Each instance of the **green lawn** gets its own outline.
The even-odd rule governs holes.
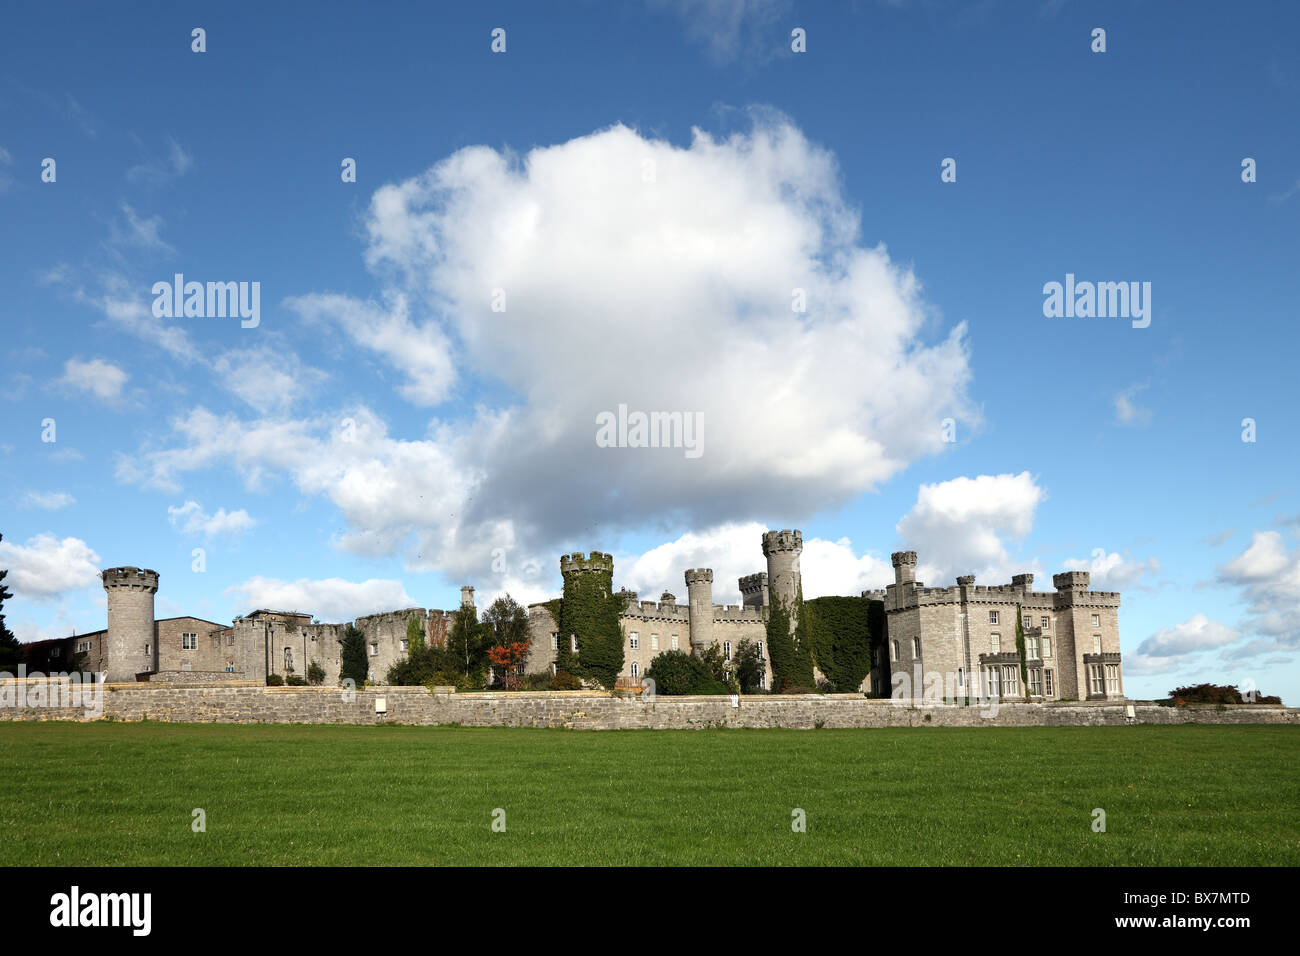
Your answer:
[[[0,865],[726,864],[1165,865],[1300,865],[1300,727],[1216,726],[1027,729],[764,730],[584,732],[514,729],[50,722],[0,724]],[[191,832],[192,809],[206,810],[207,832]],[[792,809],[806,811],[807,832],[791,832]],[[1092,832],[1092,809],[1106,810],[1106,833]],[[491,831],[493,809],[506,810],[506,832]]]

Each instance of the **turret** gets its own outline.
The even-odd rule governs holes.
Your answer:
[[[107,628],[106,681],[128,682],[136,680],[136,674],[156,671],[157,651],[155,636],[154,597],[158,589],[159,575],[154,570],[131,567],[105,569],[102,573],[102,582],[107,594]]]
[[[1011,580],[1012,585],[1027,594],[1033,591],[1034,574],[1030,573],[1021,573],[1013,576]]]
[[[739,581],[739,588],[742,595],[742,606],[761,608],[769,605],[768,577],[766,571],[741,577]]]
[[[802,536],[799,530],[774,530],[763,533],[762,540],[763,552],[768,564],[767,578],[770,599],[780,599],[788,609],[793,609],[798,598],[801,583],[800,556],[802,549]]]
[[[475,608],[474,595],[475,587],[467,585],[461,587],[461,608]]]
[[[900,587],[906,584],[915,583],[915,573],[917,561],[917,555],[915,551],[907,551],[905,552],[894,552],[891,556],[892,563],[895,570],[895,584]]]
[[[692,652],[698,656],[704,653],[713,643],[713,609],[712,592],[713,570],[707,569],[691,569],[684,572],[689,598],[689,636]]]
[[[1090,584],[1090,573],[1083,571],[1069,571],[1053,574],[1053,584],[1058,592],[1076,592],[1089,590]]]

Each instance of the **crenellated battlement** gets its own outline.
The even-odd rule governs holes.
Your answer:
[[[579,552],[561,556],[560,562],[562,575],[578,574],[590,572],[613,574],[613,558],[611,554],[593,550],[589,555]]]
[[[779,531],[774,530],[766,532],[762,535],[763,554],[767,556],[775,552],[801,552],[803,543],[801,531],[797,530],[784,529]]]
[[[712,569],[704,568],[690,569],[685,571],[685,581],[688,586],[703,583],[712,583],[714,579],[714,573]]]
[[[102,571],[101,577],[104,588],[128,588],[143,589],[153,592],[158,591],[159,574],[156,570],[139,568],[132,566],[127,566],[107,569]]]
[[[739,588],[742,594],[748,594],[759,593],[763,588],[767,586],[768,580],[766,571],[743,576],[739,578]]]

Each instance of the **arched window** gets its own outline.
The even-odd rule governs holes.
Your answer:
[[[639,677],[639,665],[637,661],[632,661],[630,667],[630,672],[632,677],[635,678]]]

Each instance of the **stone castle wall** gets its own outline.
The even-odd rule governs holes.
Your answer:
[[[796,696],[765,695],[740,697],[735,707],[730,697],[660,697],[652,701],[584,691],[564,693],[432,693],[425,688],[377,687],[358,690],[350,701],[338,687],[269,688],[247,681],[230,681],[203,686],[177,686],[173,684],[109,684],[104,688],[104,719],[178,722],[445,725],[590,729],[812,728],[1121,726],[1128,724],[1232,724],[1261,723],[1300,726],[1300,709],[1266,705],[1211,706],[1172,708],[1143,701],[1001,703],[994,716],[985,716],[980,708],[933,704],[914,706],[854,695]],[[90,720],[82,709],[22,705],[31,695],[20,692],[18,702],[0,707],[0,720]],[[386,713],[376,713],[376,699],[384,701]],[[1135,711],[1132,722],[1125,716],[1128,705]],[[12,681],[17,686],[35,681]]]

